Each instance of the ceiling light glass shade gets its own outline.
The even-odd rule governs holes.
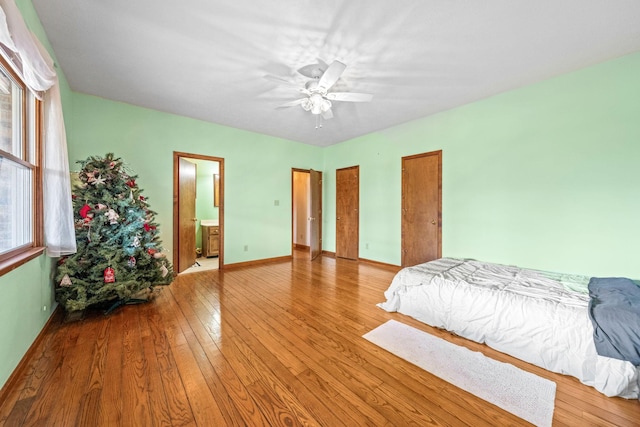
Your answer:
[[[303,99],[300,105],[306,111],[310,111],[312,108],[312,101],[308,98],[304,98],[306,99]]]
[[[319,114],[322,112],[321,107],[323,101],[323,97],[318,93],[313,93],[310,97],[310,99],[312,106],[311,110],[312,114]]]
[[[306,111],[310,111],[312,114],[317,115],[324,113],[331,109],[332,105],[331,101],[324,98],[320,93],[314,93],[309,96],[309,98],[305,98],[300,101],[300,106]]]

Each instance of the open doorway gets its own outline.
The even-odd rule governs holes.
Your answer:
[[[293,250],[308,250],[311,261],[316,258],[321,254],[322,248],[322,232],[321,228],[322,220],[322,173],[314,170],[297,169],[292,168],[292,246]]]
[[[223,268],[224,250],[224,159],[210,156],[188,153],[174,152],[174,269],[179,273],[188,273]]]
[[[293,204],[292,215],[293,221],[292,238],[292,245],[294,250],[304,250],[308,251],[310,247],[310,225],[308,219],[310,216],[310,175],[308,170],[301,170],[293,169],[293,182],[292,186],[293,190]]]

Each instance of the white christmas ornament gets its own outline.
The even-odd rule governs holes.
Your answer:
[[[99,175],[92,183],[92,185],[98,186],[99,185],[104,185],[106,181],[106,180]]]
[[[161,274],[163,278],[166,277],[166,276],[168,273],[169,272],[165,265],[163,264],[161,267]]]
[[[118,221],[119,215],[113,209],[109,209],[107,213],[105,213],[105,217],[106,215],[108,219],[110,224],[113,225],[118,223]]]
[[[62,279],[59,286],[68,287],[72,285],[72,283],[68,275],[69,274],[65,274]]]

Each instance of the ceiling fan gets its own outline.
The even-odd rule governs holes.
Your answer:
[[[331,88],[338,80],[346,68],[345,64],[339,61],[335,60],[328,66],[323,60],[318,59],[318,63],[304,66],[297,70],[301,75],[312,78],[301,87],[297,84],[274,76],[265,76],[269,79],[273,81],[295,87],[299,92],[303,93],[305,97],[291,101],[281,105],[276,108],[285,108],[299,105],[306,111],[308,111],[327,120],[333,117],[331,101],[367,102],[372,100],[373,94],[348,92],[328,92]],[[317,124],[316,127],[323,126]]]

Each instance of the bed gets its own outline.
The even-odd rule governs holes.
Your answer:
[[[598,354],[594,340],[594,327],[590,313],[590,277],[560,274],[458,258],[442,258],[437,260],[404,269],[398,272],[385,292],[386,301],[377,305],[382,309],[407,315],[432,326],[444,329],[461,336],[554,372],[573,376],[606,395],[637,399],[640,395],[640,368],[632,362]]]

